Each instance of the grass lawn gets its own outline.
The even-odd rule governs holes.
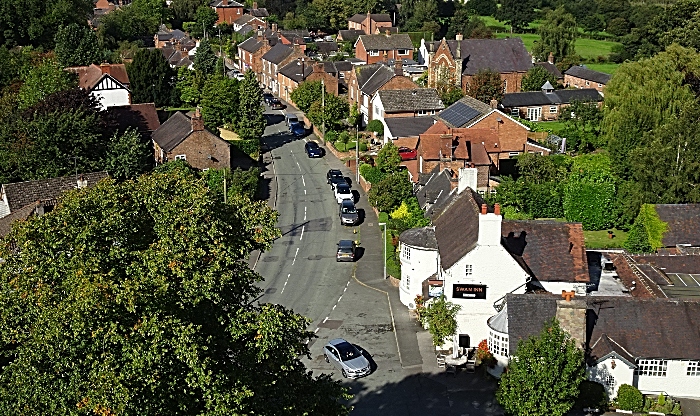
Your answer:
[[[588,249],[599,249],[622,248],[623,243],[627,237],[627,232],[613,228],[613,237],[611,240],[608,236],[608,230],[592,231],[583,231],[586,247]]]
[[[547,131],[551,133],[556,135],[560,135],[560,132],[564,130],[566,126],[564,122],[556,121],[548,121],[546,122],[536,122],[538,132],[539,131]]]
[[[619,43],[616,42],[605,41],[583,38],[578,38],[575,45],[577,54],[581,56],[584,60],[595,59],[600,56],[608,57],[613,46]],[[512,36],[521,38],[527,50],[531,52],[535,41],[539,40],[539,35],[535,34],[515,34]],[[498,33],[496,34],[496,38],[506,38],[510,37],[510,33],[506,32]],[[606,65],[611,65],[610,69],[616,68],[616,64],[603,64]],[[604,65],[602,64],[591,64],[594,65]]]
[[[240,139],[238,135],[234,132],[223,128],[219,128],[219,133],[221,138],[225,140],[238,140]]]
[[[616,71],[620,64],[612,63],[588,63],[584,64],[590,69],[601,72],[607,73],[613,75]]]
[[[491,16],[478,16],[485,22],[486,26],[501,32],[501,31],[510,33],[510,26],[503,22],[497,20]],[[537,29],[541,24],[541,20],[536,20],[538,21],[533,22],[528,25],[528,29]]]

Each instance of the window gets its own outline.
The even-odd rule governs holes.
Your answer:
[[[182,155],[177,155],[175,156],[175,160],[186,160],[186,154],[180,154]]]
[[[402,247],[402,255],[405,260],[410,260],[410,249],[408,246],[404,245]]]
[[[511,116],[519,117],[520,113],[520,112],[519,108],[515,107],[511,109]]]
[[[408,55],[408,50],[406,49],[398,49],[398,55]]]
[[[379,117],[380,115],[380,110],[378,106],[374,106],[374,113],[376,117]]]
[[[374,56],[372,57],[379,56],[379,51],[377,50],[370,50],[369,52],[369,56]]]
[[[410,277],[409,275],[405,275],[405,286],[407,289],[410,288]]]
[[[504,336],[491,332],[489,332],[488,347],[490,352],[495,355],[508,356],[508,337]]]
[[[586,86],[589,86],[590,84],[589,80],[588,82],[587,80],[585,83]]]
[[[605,385],[609,387],[614,387],[616,383],[615,378],[611,375],[607,375],[604,381]]]
[[[555,106],[550,106],[549,111],[551,113],[557,113],[557,107]]]
[[[643,376],[662,377],[666,377],[667,373],[667,360],[641,359],[637,361],[637,368],[635,371],[635,375]]]
[[[700,377],[700,361],[690,361],[689,363],[688,361],[687,372],[687,376],[689,376]]]
[[[465,273],[468,277],[469,276],[473,274],[473,265],[469,264],[468,263],[465,267]]]
[[[503,92],[506,93],[507,91],[507,80],[504,80],[503,83]]]
[[[420,116],[429,115],[433,115],[435,114],[434,110],[419,110],[415,113]]]
[[[603,86],[603,84],[599,83],[597,84],[598,88],[602,88]]]

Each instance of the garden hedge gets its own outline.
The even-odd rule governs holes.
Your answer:
[[[619,387],[618,392],[617,400],[619,407],[623,410],[630,410],[634,412],[639,412],[643,410],[644,402],[644,398],[642,394],[636,387],[627,384],[623,384]]]
[[[248,155],[253,159],[257,160],[260,154],[260,141],[257,139],[250,139],[246,140],[232,140],[228,141],[231,145],[235,147],[242,152]]]
[[[600,230],[613,227],[616,217],[616,212],[614,208],[614,203],[616,195],[615,191],[615,187],[613,183],[597,183],[577,181],[571,181],[566,184],[564,188],[564,199],[563,203],[564,215],[567,221],[574,222],[581,222],[584,230]]]

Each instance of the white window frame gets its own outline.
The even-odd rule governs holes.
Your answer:
[[[405,287],[408,289],[410,286],[410,277],[407,273],[405,276]]]
[[[408,49],[398,49],[397,52],[398,55],[407,55],[409,54]]]
[[[369,50],[368,53],[368,55],[372,57],[376,57],[379,56],[379,50]]]
[[[514,107],[512,108],[511,109],[511,116],[519,117],[520,115],[520,108],[518,107]]]
[[[589,81],[585,81],[585,85],[588,86],[590,85],[590,82]]]
[[[549,109],[550,114],[553,113],[554,113],[554,114],[558,112],[558,110],[556,106],[550,106]]]
[[[690,361],[687,363],[686,374],[687,376],[694,377],[700,377],[700,361]]]
[[[603,86],[603,84],[599,83],[597,84],[598,88],[602,88]]]
[[[508,350],[509,346],[508,342],[508,336],[503,336],[489,331],[488,345],[489,351],[493,354],[508,357]]]
[[[408,246],[404,245],[402,245],[402,257],[406,260],[410,261],[411,257],[410,249]]]
[[[639,376],[654,377],[667,377],[668,360],[654,359],[638,359],[637,362],[637,367],[635,370],[635,375]]]
[[[473,265],[471,264],[466,264],[465,267],[465,274],[466,276],[470,276],[473,275]]]
[[[616,381],[613,375],[608,374],[605,378],[604,383],[605,385],[609,387],[613,387],[616,385]]]
[[[379,106],[375,105],[373,107],[374,112],[373,110],[375,116],[378,117],[380,116],[380,111]]]
[[[176,160],[185,160],[185,161],[187,160],[186,155],[187,154],[179,154],[181,155],[177,155],[173,158]]]

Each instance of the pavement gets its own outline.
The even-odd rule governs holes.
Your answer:
[[[266,279],[259,284],[264,293],[259,302],[279,303],[307,317],[310,323],[308,328],[318,337],[309,343],[310,357],[305,363],[314,374],[329,373],[349,388],[354,397],[349,403],[354,409],[353,414],[386,416],[439,414],[452,415],[503,415],[494,398],[496,382],[488,376],[461,372],[451,376],[438,367],[430,336],[409,314],[407,308],[400,302],[397,288],[390,285],[383,275],[382,230],[362,188],[355,185],[354,174],[328,151],[324,158],[308,159],[304,151],[304,140],[319,140],[312,135],[298,140],[287,133],[283,113],[295,110],[291,107],[284,111],[265,111],[268,123],[262,143],[270,150],[263,154],[263,182],[261,191],[268,196],[268,203],[279,211],[278,225],[283,233],[268,252],[251,254],[250,265]],[[369,353],[374,370],[369,376],[356,380],[343,379],[323,358],[323,346],[332,338],[343,338],[359,346]],[[341,169],[352,184],[362,223],[354,227],[340,226],[337,205],[325,177],[327,169]],[[336,242],[341,239],[352,239],[359,242],[359,259],[353,263],[336,263],[335,258]]]

